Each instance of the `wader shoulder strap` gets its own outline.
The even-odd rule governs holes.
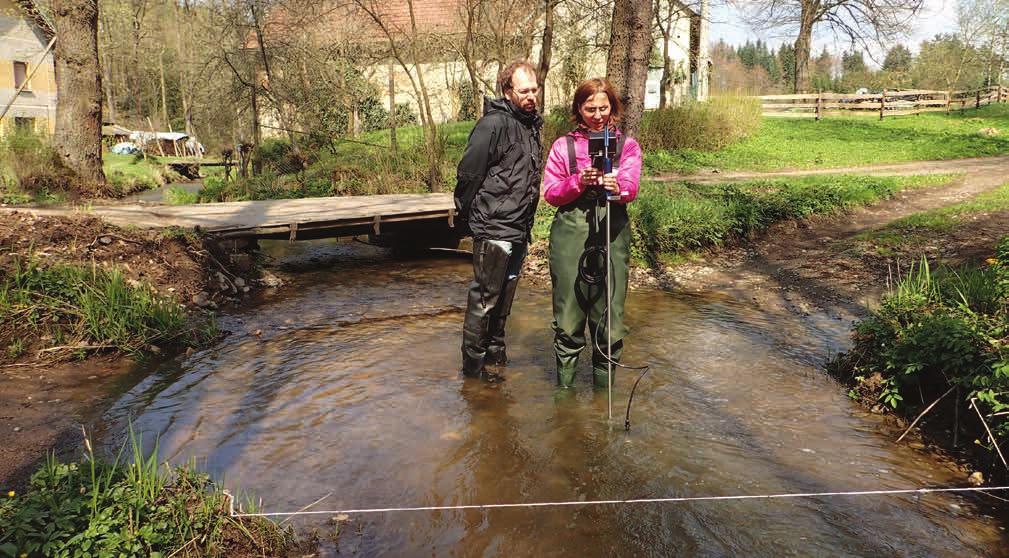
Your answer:
[[[565,135],[566,140],[568,160],[569,175],[575,175],[578,173],[575,149],[575,141],[574,137],[570,135]]]

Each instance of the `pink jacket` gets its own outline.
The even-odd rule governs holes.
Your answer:
[[[578,199],[585,189],[580,183],[578,174],[569,174],[568,154],[565,136],[561,136],[552,145],[544,170],[543,197],[549,204],[558,207],[568,204]],[[638,192],[642,160],[641,146],[632,138],[626,138],[617,170],[617,182],[620,188],[620,203],[627,203],[634,200]],[[575,139],[575,152],[578,170],[591,166],[591,160],[588,154],[588,137],[585,131],[577,130],[570,133]]]

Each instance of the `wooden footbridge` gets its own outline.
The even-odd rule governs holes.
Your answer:
[[[222,239],[277,239],[298,240],[367,235],[391,245],[438,246],[454,246],[459,241],[452,194],[436,194],[375,195],[216,203],[185,205],[110,204],[72,208],[2,208],[3,211],[27,211],[41,215],[63,215],[84,214],[99,217],[115,225],[148,228],[178,227],[197,231]]]

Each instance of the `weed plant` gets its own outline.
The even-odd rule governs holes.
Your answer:
[[[232,557],[284,555],[295,543],[291,530],[261,518],[231,518],[229,498],[217,489],[206,474],[195,471],[193,467],[159,467],[156,447],[151,454],[145,455],[138,437],[131,432],[128,442],[111,461],[95,456],[89,441],[85,440],[85,455],[80,461],[63,463],[50,456],[33,476],[25,494],[8,493],[0,496],[0,557],[43,556],[61,558],[92,556],[145,557]]]
[[[964,407],[974,398],[999,442],[1004,445],[1009,437],[1009,305],[1009,236],[997,245],[996,255],[980,267],[944,268],[934,269],[925,258],[902,274],[890,287],[879,308],[854,328],[852,349],[834,360],[830,369],[852,384],[851,395],[912,416],[953,387],[959,388],[957,405]],[[979,444],[993,449],[979,422],[973,419],[967,423],[975,432]]]
[[[84,350],[99,349],[138,353],[153,345],[159,346],[201,342],[204,333],[190,328],[183,309],[171,300],[157,294],[150,286],[143,283],[130,284],[118,270],[99,267],[63,264],[44,267],[33,259],[15,261],[9,273],[0,279],[0,339],[7,339],[7,357],[24,351],[23,338],[42,335],[52,340],[53,345],[84,355]]]

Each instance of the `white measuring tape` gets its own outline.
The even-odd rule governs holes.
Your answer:
[[[368,514],[403,512],[472,510],[486,510],[516,508],[536,508],[582,506],[638,504],[753,500],[867,496],[912,494],[917,495],[936,493],[954,493],[1008,491],[1009,486],[994,487],[928,488],[882,490],[797,493],[787,493],[751,495],[707,496],[575,501],[483,504],[440,506],[396,507],[332,510],[302,510],[289,512],[243,513],[234,511],[234,497],[227,491],[222,491],[229,500],[229,512],[232,517],[264,517],[313,515]]]

